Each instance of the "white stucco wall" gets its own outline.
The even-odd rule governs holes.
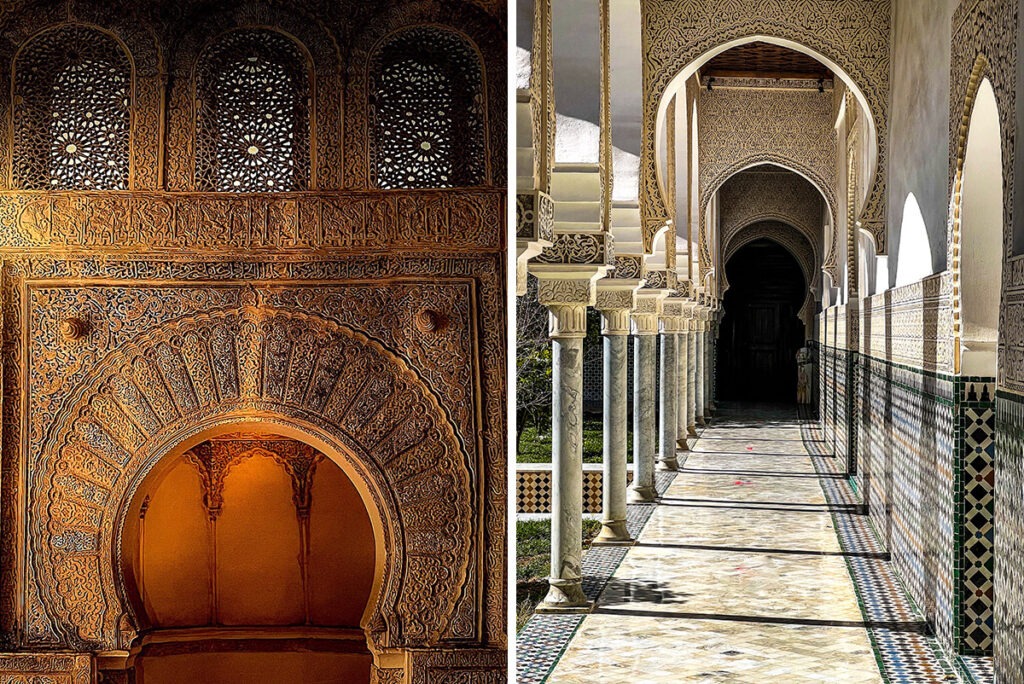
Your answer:
[[[946,269],[946,236],[949,199],[947,195],[948,176],[949,86],[951,21],[957,0],[893,0],[893,35],[891,55],[891,97],[888,166],[888,219],[890,267],[890,286],[897,282],[899,270],[900,237],[905,199],[912,193],[916,198],[928,235],[931,252],[931,274]]]

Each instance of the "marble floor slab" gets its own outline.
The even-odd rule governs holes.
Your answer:
[[[547,681],[554,683],[678,682],[767,683],[829,682],[833,684],[883,682],[831,515],[835,507],[826,500],[797,423],[770,416],[762,425],[750,419],[716,422],[702,433],[673,482],[655,508],[635,547],[630,548],[600,595],[594,613],[585,617]]]

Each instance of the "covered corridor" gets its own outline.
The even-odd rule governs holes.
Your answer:
[[[627,549],[594,548],[584,558],[584,586],[596,601],[592,612],[584,616],[537,615],[519,635],[518,682],[719,682],[760,684],[766,682],[955,682],[954,666],[943,657],[922,616],[913,609],[848,481],[840,474],[834,457],[820,454],[822,433],[790,407],[779,405],[726,403],[681,458],[678,473],[662,473],[657,504],[631,506],[630,520],[638,543]],[[966,659],[978,680],[992,679],[986,659]]]

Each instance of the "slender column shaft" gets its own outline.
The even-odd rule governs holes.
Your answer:
[[[677,334],[677,356],[678,360],[677,367],[677,422],[676,435],[678,448],[684,451],[689,451],[687,439],[688,421],[688,347],[688,332],[684,330]],[[687,325],[684,320],[683,326]]]
[[[552,359],[553,381],[552,414],[552,524],[550,589],[543,603],[548,608],[570,608],[587,606],[587,601],[582,589],[582,528],[583,494],[582,444],[583,380],[582,351],[584,329],[581,334],[573,329],[562,335],[554,321],[567,316],[558,314],[552,309]],[[581,317],[585,322],[585,307],[579,306],[573,317]]]
[[[714,338],[713,333],[709,325],[704,334],[705,338],[705,391],[704,395],[705,399],[705,416],[710,416],[714,408],[713,394],[714,368]]]
[[[635,502],[650,502],[655,500],[654,477],[655,437],[655,347],[656,342],[654,334],[636,334],[634,338],[634,427],[633,434],[634,456],[634,477],[629,493],[629,500]]]
[[[705,338],[703,338],[703,331],[697,331],[697,359],[696,370],[694,371],[696,384],[696,395],[694,405],[696,412],[696,425],[704,425],[703,418],[705,416],[705,402],[703,402],[703,393],[705,393],[705,366],[707,358],[705,354]]]
[[[688,350],[687,365],[687,432],[689,436],[696,437],[696,395],[697,345],[696,340],[697,334],[691,321],[689,333],[687,337]]]
[[[609,318],[616,314],[628,320],[628,311],[604,313],[603,362],[603,505],[602,528],[595,543],[630,543],[632,539],[626,528],[627,504],[626,500],[627,478],[627,388],[628,327],[620,332],[612,333]]]
[[[659,414],[660,421],[659,430],[660,439],[659,457],[657,466],[659,470],[678,470],[678,464],[676,456],[676,370],[677,366],[676,353],[676,336],[673,330],[663,330],[660,334],[661,342]]]

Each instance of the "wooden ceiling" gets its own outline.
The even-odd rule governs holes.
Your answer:
[[[762,42],[754,42],[732,48],[712,58],[701,70],[701,78],[740,78],[830,80],[834,77],[830,69],[812,57],[790,49],[776,45]]]

